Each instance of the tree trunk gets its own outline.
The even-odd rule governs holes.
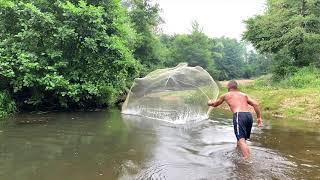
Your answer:
[[[304,18],[306,16],[306,12],[305,14],[306,8],[306,1],[305,0],[301,0],[301,14]]]

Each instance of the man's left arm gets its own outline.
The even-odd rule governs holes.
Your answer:
[[[225,98],[225,95],[221,96],[215,101],[211,100],[208,101],[208,106],[211,106],[216,107],[220,105],[224,102]]]
[[[254,100],[249,97],[248,98],[248,104],[252,106],[253,107],[255,112],[256,112],[257,117],[257,121],[258,127],[261,127],[262,125],[261,110],[260,112],[259,103],[258,105],[257,101]]]

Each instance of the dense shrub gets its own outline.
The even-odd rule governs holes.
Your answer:
[[[318,69],[314,67],[305,67],[300,69],[291,76],[279,82],[279,85],[285,87],[304,88],[320,88],[320,69]]]
[[[279,80],[272,75],[268,75],[262,76],[256,80],[254,86],[258,87],[262,87],[285,88],[320,88],[320,69],[311,66],[309,67],[305,67],[298,70],[290,75],[286,76],[283,80]]]
[[[6,117],[11,114],[15,112],[16,111],[16,107],[15,103],[11,98],[8,92],[0,92],[0,118],[2,118]]]
[[[125,12],[119,0],[99,1],[61,1],[57,0],[45,1],[39,0],[25,1],[5,0],[0,2],[0,77],[9,87],[10,92],[20,107],[27,107],[32,109],[45,107],[56,108],[88,107],[105,106],[114,103],[119,94],[123,93],[128,85],[139,73],[140,65],[133,57],[129,45],[134,38],[134,32],[128,25]]]

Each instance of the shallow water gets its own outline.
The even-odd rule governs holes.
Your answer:
[[[252,153],[252,163],[244,162],[235,148],[235,139],[232,126],[231,114],[224,111],[218,112],[209,120],[194,124],[174,126],[163,122],[132,116],[121,115],[119,110],[114,110],[91,112],[57,113],[37,114],[22,114],[9,121],[2,121],[0,127],[0,180],[83,180],[128,179],[253,179],[320,179],[320,139],[319,124],[310,122],[280,119],[266,120],[264,127],[260,129],[254,128],[250,145]],[[41,124],[21,124],[15,123],[37,120],[43,120]]]

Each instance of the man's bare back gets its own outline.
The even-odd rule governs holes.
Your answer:
[[[225,101],[226,101],[230,108],[232,112],[247,112],[249,111],[248,102],[249,99],[247,95],[241,92],[237,91],[231,91],[227,93],[224,96]]]

